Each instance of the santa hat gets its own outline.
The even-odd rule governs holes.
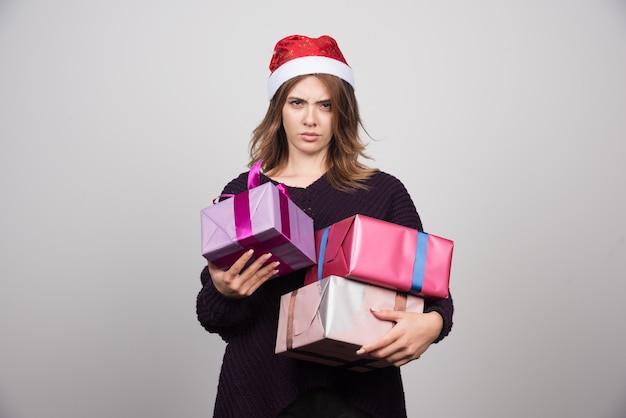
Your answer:
[[[354,77],[352,69],[347,63],[336,42],[332,37],[324,35],[318,38],[311,38],[300,35],[292,35],[277,41],[269,67],[271,73],[268,82],[269,101],[283,83],[294,77],[302,75],[321,73],[334,75],[346,81],[354,87]]]

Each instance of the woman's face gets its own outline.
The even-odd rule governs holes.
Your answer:
[[[330,95],[325,84],[315,76],[307,76],[294,85],[287,95],[287,99],[282,108],[282,120],[287,139],[290,156],[301,154],[311,156],[318,155],[325,155],[333,135],[332,130],[332,121],[333,117],[330,100]]]

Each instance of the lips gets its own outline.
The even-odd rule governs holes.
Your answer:
[[[315,133],[311,132],[305,132],[300,134],[303,140],[304,139],[306,141],[314,141],[318,139],[319,135]]]

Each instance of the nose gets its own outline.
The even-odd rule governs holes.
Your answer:
[[[316,118],[314,106],[307,106],[303,116],[303,124],[310,127],[312,126],[316,126]]]

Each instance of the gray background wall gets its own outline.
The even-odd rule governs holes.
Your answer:
[[[0,416],[9,418],[210,417],[224,344],[197,324],[194,305],[203,261],[199,253],[199,209],[209,205],[225,183],[245,169],[248,137],[265,112],[267,67],[274,43],[286,34],[334,35],[356,73],[357,91],[367,129],[376,140],[368,147],[376,166],[399,177],[407,185],[428,231],[456,240],[452,285],[457,310],[452,336],[403,369],[410,417],[587,417],[620,418],[626,417],[626,337],[625,161],[626,100],[626,3],[617,0],[467,1],[397,1],[392,3],[351,1],[284,2],[112,0],[106,2],[2,0],[0,12]]]

